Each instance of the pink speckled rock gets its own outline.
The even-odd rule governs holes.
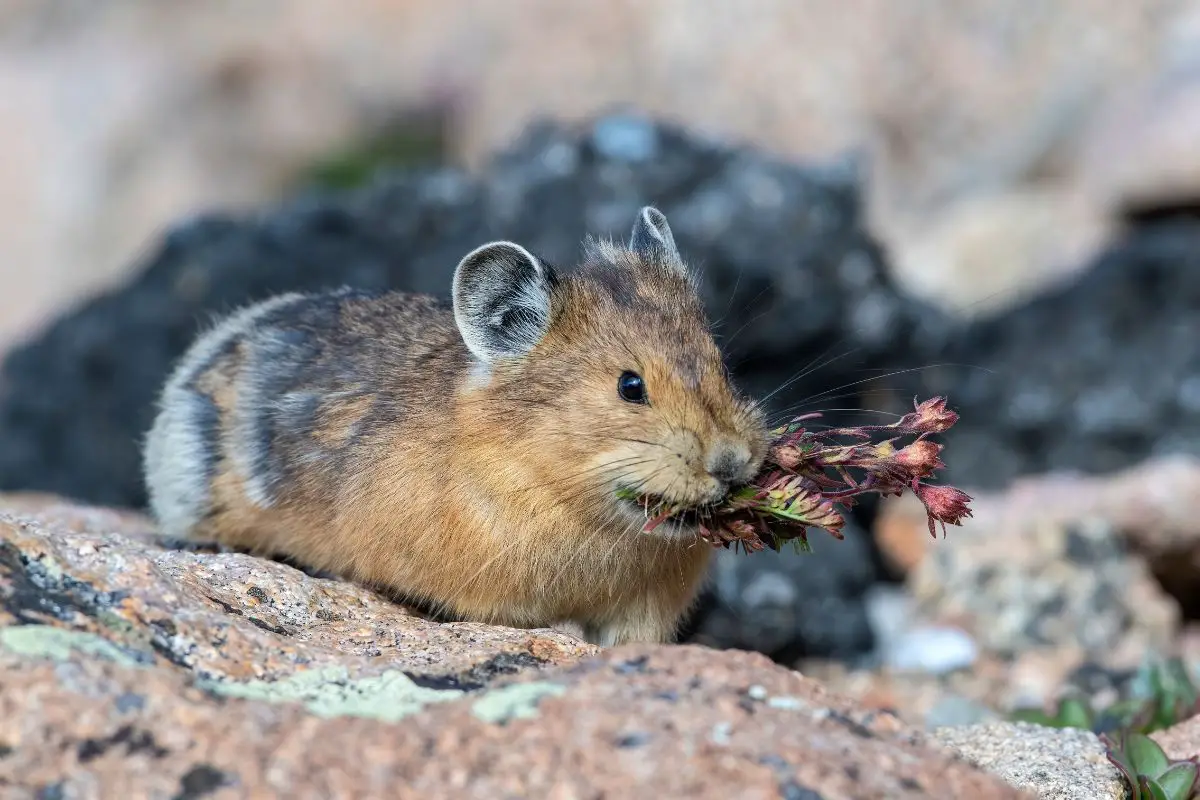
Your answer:
[[[759,655],[689,646],[625,647],[602,652],[560,632],[431,622],[362,588],[245,555],[171,549],[155,542],[150,524],[136,516],[30,498],[1,500],[0,563],[0,797],[138,798],[315,797],[529,797],[584,798],[646,796],[831,798],[1024,797],[1002,781],[957,759],[887,712],[870,711]]]

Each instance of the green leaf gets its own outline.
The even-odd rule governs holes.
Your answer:
[[[1154,721],[1156,714],[1156,707],[1152,701],[1146,701],[1142,709],[1137,712],[1130,720],[1127,727],[1132,731],[1147,734],[1157,729],[1157,726]]]
[[[1124,748],[1125,736],[1123,732],[1119,732],[1110,737],[1106,734],[1102,734],[1100,738],[1106,749],[1106,755],[1108,759],[1122,774],[1127,785],[1131,787],[1137,800],[1140,795],[1140,790],[1137,786],[1136,771],[1132,766],[1127,753]]]
[[[1014,710],[1009,715],[1011,720],[1031,723],[1054,728],[1072,728],[1091,729],[1094,723],[1095,713],[1086,700],[1079,698],[1068,698],[1061,701],[1052,715],[1037,707],[1027,707]]]
[[[1144,775],[1139,776],[1139,787],[1143,797],[1147,800],[1181,800],[1168,795],[1164,790],[1155,780]]]
[[[1057,717],[1063,727],[1087,729],[1091,728],[1093,714],[1087,703],[1078,698],[1066,698],[1060,705]]]
[[[1169,661],[1168,668],[1188,703],[1195,703],[1200,696],[1200,691],[1194,682],[1192,674],[1185,662],[1178,657]]]
[[[1130,734],[1125,744],[1125,750],[1130,760],[1132,766],[1140,775],[1159,776],[1169,765],[1169,760],[1161,748],[1152,740],[1143,734],[1134,732]]]
[[[748,485],[740,487],[733,492],[731,496],[733,500],[752,500],[761,490],[759,487]]]
[[[1148,658],[1139,667],[1130,685],[1132,696],[1152,700],[1156,698],[1161,692],[1161,674],[1158,662]]]
[[[1150,683],[1151,691],[1156,695],[1166,694],[1168,685],[1166,671],[1161,664],[1155,664],[1150,671]]]
[[[1197,765],[1191,761],[1172,765],[1158,776],[1157,782],[1170,798],[1176,798],[1180,800],[1185,800],[1190,797],[1197,778]]]
[[[792,540],[794,552],[799,555],[802,554],[811,554],[813,551],[810,542],[806,539],[796,538]]]

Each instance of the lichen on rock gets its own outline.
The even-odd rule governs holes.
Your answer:
[[[355,679],[345,667],[329,667],[317,670],[301,671],[280,680],[235,682],[221,681],[201,681],[197,685],[216,694],[273,703],[298,702],[313,714],[323,717],[356,716],[395,722],[420,710],[430,703],[445,702],[458,699],[464,695],[464,691],[432,689],[420,686],[401,671],[388,671],[374,676]]]
[[[103,637],[93,634],[45,625],[27,625],[0,628],[0,647],[21,656],[51,659],[64,662],[76,654],[108,660],[123,666],[136,666],[140,660],[131,657],[122,649]]]

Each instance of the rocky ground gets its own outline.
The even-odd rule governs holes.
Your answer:
[[[601,653],[561,633],[427,622],[363,590],[248,556],[165,549],[142,520],[99,510],[26,501],[0,511],[0,789],[67,796],[199,797],[270,792],[288,796],[393,796],[399,785],[415,795],[588,797],[637,794],[708,797],[926,797],[938,792],[998,798],[1019,796],[1000,781],[953,760],[889,714],[865,711],[759,655],[683,647],[628,647]]]
[[[886,559],[905,579],[900,586],[873,588],[867,603],[881,643],[872,655],[854,664],[811,659],[799,662],[801,670],[871,706],[895,709],[904,720],[930,728],[949,723],[994,721],[1019,708],[1044,706],[1072,692],[1084,695],[1101,707],[1129,694],[1148,658],[1181,657],[1194,668],[1200,661],[1194,617],[1198,594],[1197,548],[1200,544],[1200,460],[1180,456],[1160,458],[1102,478],[1067,472],[1028,477],[1004,491],[979,494],[972,504],[976,516],[944,538],[930,538],[922,508],[904,500],[885,502],[875,530]]]
[[[1092,734],[1019,725],[946,726],[931,733],[755,654],[693,646],[628,646],[600,652],[563,632],[433,623],[360,588],[243,554],[181,548],[159,540],[142,517],[32,494],[0,497],[0,796],[82,798],[133,796],[150,798],[387,796],[544,797],[653,796],[798,798],[1123,798],[1117,775]],[[1196,726],[1189,722],[1158,737],[1174,755],[1196,752]]]

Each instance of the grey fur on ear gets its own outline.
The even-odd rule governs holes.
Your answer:
[[[634,224],[631,238],[630,249],[643,259],[670,267],[686,275],[686,269],[677,248],[665,215],[652,206],[645,206],[640,211]]]
[[[546,333],[551,319],[551,291],[554,281],[553,270],[520,245],[505,240],[484,245],[468,253],[457,266],[452,283],[453,307],[456,324],[467,346],[476,357],[487,364],[501,358],[520,356],[532,349]]]

